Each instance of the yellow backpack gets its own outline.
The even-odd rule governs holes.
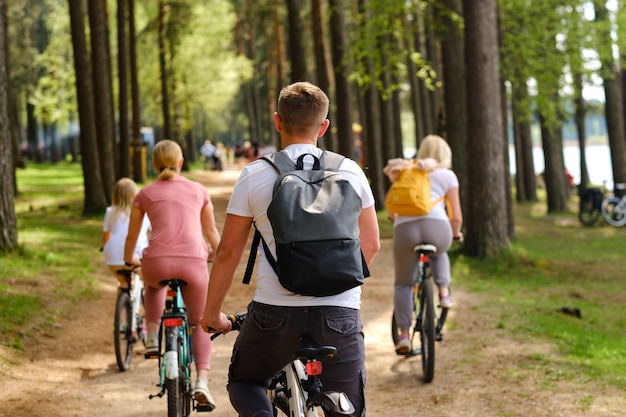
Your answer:
[[[446,196],[443,196],[435,200],[431,200],[430,192],[431,186],[428,171],[423,170],[416,167],[412,167],[407,169],[402,170],[398,178],[392,185],[386,197],[385,206],[390,213],[409,216],[418,216],[428,214],[435,205],[445,198],[446,201],[448,215],[451,219],[452,215]]]

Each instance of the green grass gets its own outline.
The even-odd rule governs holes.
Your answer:
[[[553,353],[529,353],[524,367],[546,373],[546,384],[560,380],[593,380],[603,385],[626,388],[626,306],[624,292],[626,262],[623,257],[626,228],[618,229],[605,225],[588,228],[580,226],[574,213],[545,216],[545,202],[516,206],[516,237],[509,252],[491,260],[477,260],[466,257],[457,248],[451,251],[454,287],[486,300],[475,309],[481,317],[505,336],[525,340],[534,340],[554,346]],[[99,251],[103,216],[85,217],[81,215],[83,202],[81,165],[65,163],[56,165],[32,164],[17,173],[20,193],[16,200],[19,248],[16,252],[0,256],[0,344],[20,350],[24,340],[55,324],[59,318],[74,313],[77,301],[96,296],[95,269],[103,264]],[[393,228],[385,212],[378,213],[381,237],[388,239],[393,236]],[[562,307],[581,309],[582,319],[561,312]]]
[[[100,245],[102,221],[101,216],[88,218],[81,215],[83,200],[83,179],[80,165],[67,163],[53,164],[31,164],[25,169],[17,170],[18,195],[14,201],[17,216],[19,249],[12,253],[1,255],[0,282],[0,344],[20,349],[24,338],[53,325],[70,311],[71,307],[82,298],[95,296],[93,275],[94,269],[94,259],[99,259],[98,249]]]
[[[521,340],[542,340],[557,346],[559,355],[554,357],[546,355],[531,358],[536,367],[552,374],[554,378],[589,378],[626,389],[626,306],[624,302],[625,266],[623,255],[625,231],[607,226],[584,228],[577,223],[575,214],[549,216],[533,214],[545,203],[517,206],[516,219],[517,236],[510,251],[493,260],[470,259],[460,254],[454,256],[453,279],[456,286],[486,297],[489,303],[481,307],[481,311],[496,327]],[[571,311],[576,308],[580,310],[581,318],[564,313],[564,309]]]

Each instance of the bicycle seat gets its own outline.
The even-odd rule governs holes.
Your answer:
[[[432,244],[426,243],[421,243],[423,244],[418,244],[414,246],[413,250],[415,253],[422,254],[428,254],[435,253],[437,250],[436,246]]]
[[[311,360],[317,360],[322,359],[328,357],[335,357],[337,349],[333,346],[323,345],[318,344],[309,334],[303,334],[301,337],[301,346],[294,354],[294,359]]]
[[[134,271],[130,269],[118,269],[120,270],[116,270],[116,273],[126,278],[130,278],[132,275],[132,274]]]
[[[178,287],[182,287],[188,284],[184,281],[178,278],[170,278],[172,279],[163,280],[158,283],[162,286]]]

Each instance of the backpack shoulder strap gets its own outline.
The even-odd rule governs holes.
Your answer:
[[[255,224],[255,231],[247,264],[246,268],[242,282],[244,284],[249,285],[256,260],[257,252],[259,243],[262,243],[265,254],[268,261],[273,270],[277,273],[277,261],[273,257],[259,230],[257,229]]]
[[[260,158],[266,161],[281,175],[287,172],[292,171],[296,169],[296,165],[286,153],[280,151],[270,154],[266,155]]]
[[[323,170],[332,171],[337,171],[343,162],[346,157],[342,155],[331,151],[324,151],[320,159]]]

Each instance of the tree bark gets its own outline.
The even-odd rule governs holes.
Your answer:
[[[76,75],[76,81],[78,108],[80,127],[81,160],[84,179],[84,214],[102,213],[107,207],[107,200],[102,182],[96,137],[93,92],[90,73],[90,65],[85,34],[85,13],[82,0],[69,0],[69,8],[74,56],[74,63]]]
[[[491,257],[510,247],[504,176],[505,168],[502,141],[504,135],[501,108],[497,19],[496,21],[496,0],[484,0],[480,1],[464,0],[466,52],[465,58],[467,73],[468,142],[467,155],[472,167],[468,171],[468,207],[466,219],[467,231],[464,249],[470,256],[481,257]]]
[[[141,135],[141,124],[140,101],[138,77],[137,64],[136,43],[135,20],[135,0],[128,0],[129,47],[129,55],[131,87],[132,121],[133,153],[133,177],[135,182],[140,183],[145,180],[143,169],[143,165],[144,159],[142,153],[144,146]]]
[[[105,0],[93,0],[88,3],[88,11],[90,26],[90,31],[92,62],[93,93],[96,129],[96,135],[102,182],[107,200],[110,204],[116,177],[115,163],[116,159],[114,148],[116,137],[114,124],[110,53],[105,4]]]
[[[443,91],[445,112],[446,138],[452,150],[452,162],[453,168],[459,179],[461,204],[463,208],[467,206],[467,162],[465,151],[467,144],[467,105],[464,62],[458,57],[463,57],[465,52],[462,29],[457,22],[450,18],[450,12],[463,17],[462,0],[444,0],[447,9],[441,18],[444,23],[446,30],[441,43],[444,87]]]
[[[130,134],[128,104],[128,80],[127,41],[126,28],[127,24],[126,11],[126,0],[117,0],[117,7],[118,62],[119,99],[119,139],[118,157],[119,163],[117,173],[118,178],[130,176],[130,162],[129,158]]]
[[[165,45],[165,20],[166,6],[163,0],[159,0],[159,7],[158,34],[159,65],[160,67],[161,89],[161,99],[164,135],[166,139],[174,140],[173,136],[173,132],[171,124],[170,105],[168,85],[168,72]]]
[[[302,39],[303,34],[302,23],[300,17],[300,0],[286,0],[288,15],[288,28],[289,34],[288,43],[291,66],[291,82],[304,81],[308,81],[305,57],[305,51]]]
[[[345,58],[346,50],[348,46],[344,12],[346,8],[342,0],[329,0],[330,8],[330,30],[332,42],[332,57],[335,79],[335,83],[337,139],[338,147],[337,151],[344,156],[352,158],[354,155],[354,137],[352,123],[353,106],[352,103],[352,88],[348,78],[349,74],[349,70],[346,66]]]
[[[17,248],[18,242],[17,222],[14,203],[14,169],[8,106],[8,82],[7,65],[8,61],[7,46],[7,7],[6,0],[0,0],[0,113],[0,189],[4,191],[0,193],[0,252],[8,252]]]

